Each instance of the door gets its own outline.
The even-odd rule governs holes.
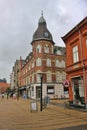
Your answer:
[[[36,98],[39,99],[40,99],[40,86],[37,86],[36,89]]]

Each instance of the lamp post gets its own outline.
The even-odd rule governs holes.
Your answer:
[[[19,90],[18,81],[17,84],[17,100],[19,100]]]
[[[43,78],[43,74],[42,73],[38,73],[39,76],[41,81],[41,85],[40,98],[40,111],[42,111],[42,106],[43,108],[42,101],[42,88]]]

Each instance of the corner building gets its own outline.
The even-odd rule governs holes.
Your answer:
[[[69,98],[70,104],[75,106],[82,107],[86,107],[87,109],[87,17],[85,17],[81,22],[77,24],[74,28],[63,37],[62,38],[66,45],[66,64],[67,80],[68,80],[70,84],[69,85]]]
[[[31,51],[27,57],[26,57],[24,65],[22,63],[22,59],[20,59],[20,69],[18,73],[18,81],[19,89],[23,94],[23,89],[26,88],[26,92],[28,96],[29,97],[33,99],[39,99],[40,97],[41,80],[39,74],[40,73],[41,73],[43,77],[42,86],[42,94],[43,98],[47,95],[51,98],[60,98],[66,96],[66,98],[68,94],[66,91],[64,94],[63,80],[67,79],[66,78],[65,67],[65,61],[66,57],[65,53],[65,49],[64,47],[54,46],[55,44],[53,41],[52,35],[47,28],[46,20],[44,19],[43,14],[42,14],[38,22],[38,26],[36,30],[33,35],[33,38],[31,43],[32,47],[32,53]]]

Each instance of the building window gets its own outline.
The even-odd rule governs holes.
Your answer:
[[[62,54],[60,50],[56,50],[58,51],[56,52],[59,56],[60,55]]]
[[[52,76],[50,71],[48,71],[47,76],[47,82],[51,82],[52,80]]]
[[[32,63],[32,68],[34,68],[34,60]]]
[[[47,94],[54,94],[54,86],[47,86]]]
[[[47,59],[46,64],[48,67],[51,67],[51,60],[49,59]]]
[[[39,57],[36,61],[36,66],[41,66],[42,64],[42,62],[40,58]]]
[[[78,52],[78,46],[74,46],[73,49],[73,62],[75,63],[79,61]]]
[[[61,61],[62,67],[63,68],[65,68],[65,61],[63,60]]]
[[[39,45],[37,45],[36,50],[37,53],[41,53],[41,46]]]
[[[54,86],[47,86],[47,94],[54,94]]]
[[[78,100],[79,105],[80,104],[84,104],[84,92],[83,79],[82,77],[77,77],[79,78],[76,78],[72,80],[73,82],[73,95],[74,93],[73,97],[74,95],[74,100]]]
[[[47,44],[44,48],[44,53],[49,53],[49,48]]]
[[[41,79],[38,73],[37,72],[36,79],[37,77],[37,82],[41,82]]]
[[[62,80],[62,75],[59,70],[58,72],[57,70],[56,75],[56,82],[61,82]]]
[[[87,46],[87,38],[86,40],[86,48]]]
[[[28,76],[28,82],[30,85],[30,76]]]
[[[32,84],[34,81],[34,74],[32,74]]]
[[[62,75],[62,80],[65,80],[66,78],[66,74],[63,70]]]
[[[28,67],[29,69],[30,71],[30,66]]]
[[[55,63],[56,67],[60,67],[61,65],[60,61],[58,60],[56,60]]]

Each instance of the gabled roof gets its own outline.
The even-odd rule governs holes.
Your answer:
[[[74,31],[78,31],[83,25],[87,25],[87,15],[81,22],[76,25],[73,29],[68,32],[65,36],[61,37],[63,41],[64,41],[74,33],[76,32]]]

